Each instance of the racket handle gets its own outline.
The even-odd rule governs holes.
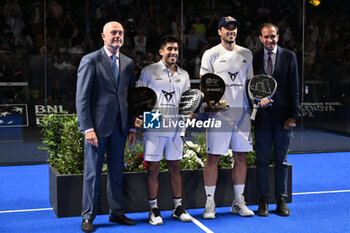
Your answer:
[[[182,129],[181,127],[180,136],[181,137],[185,137],[186,129],[185,125]],[[186,117],[182,117],[182,119],[185,123],[187,118]]]
[[[251,114],[250,120],[255,121],[256,114],[258,109],[256,108],[258,107],[254,107]]]

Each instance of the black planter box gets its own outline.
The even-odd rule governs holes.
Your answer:
[[[54,168],[49,167],[49,199],[57,217],[63,217],[80,216],[81,212],[82,192],[82,187],[83,175],[62,175]],[[123,200],[125,213],[149,211],[146,182],[146,172],[140,172],[138,173],[124,173],[123,180]],[[183,204],[185,208],[204,208],[205,202],[205,193],[203,179],[203,170],[182,170],[183,190]],[[219,170],[215,199],[216,206],[231,206],[234,195],[231,176],[232,170],[228,168],[220,169]],[[173,208],[172,194],[169,179],[169,173],[165,171],[159,172],[159,186],[158,205],[161,210],[169,210]],[[245,199],[248,205],[257,204],[256,167],[248,167],[245,191]],[[101,186],[100,195],[99,214],[108,214],[108,204],[106,190],[107,177],[104,173],[101,177]],[[275,203],[274,194],[274,167],[270,165],[270,203]],[[292,165],[288,165],[288,197],[287,202],[292,202]]]

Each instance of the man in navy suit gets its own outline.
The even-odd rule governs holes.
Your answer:
[[[124,150],[127,137],[130,144],[134,144],[136,137],[135,131],[132,126],[134,121],[129,113],[127,102],[127,94],[130,89],[134,88],[135,84],[134,67],[132,60],[118,51],[123,44],[124,36],[124,30],[121,24],[115,21],[106,23],[101,34],[104,44],[102,48],[83,57],[78,68],[78,76],[76,98],[76,104],[78,119],[78,129],[85,133],[85,149],[83,190],[82,215],[83,220],[81,226],[84,232],[93,232],[93,221],[98,211],[100,182],[100,177],[104,156],[107,155],[108,176],[107,181],[107,192],[110,209],[109,221],[119,223],[125,225],[135,225],[135,221],[128,218],[124,215],[122,204],[122,175],[124,164]]]
[[[272,150],[275,164],[275,195],[277,199],[277,204],[276,213],[281,216],[290,216],[290,211],[286,204],[287,192],[287,178],[288,174],[287,161],[287,155],[292,128],[296,126],[296,120],[298,115],[299,101],[299,82],[296,56],[294,52],[284,49],[277,45],[279,34],[277,26],[270,23],[266,23],[261,26],[260,33],[260,40],[264,47],[264,49],[254,54],[253,59],[253,64],[254,74],[268,74],[277,80],[277,90],[274,96],[271,100],[264,99],[260,102],[262,107],[258,112],[256,118],[254,127],[255,131],[255,142],[257,158],[257,178],[260,204],[259,202],[258,216],[269,216],[268,206],[269,190],[269,164]]]

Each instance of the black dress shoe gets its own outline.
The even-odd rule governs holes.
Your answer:
[[[260,216],[266,217],[269,216],[268,204],[268,200],[266,199],[262,199],[260,203],[259,202],[259,206],[258,210],[257,215]]]
[[[85,232],[93,232],[94,228],[93,230],[93,221],[91,220],[83,219],[81,226],[82,231]]]
[[[114,216],[109,216],[109,221],[111,222],[118,223],[124,225],[136,225],[136,222],[133,220],[129,218],[123,214],[121,215],[116,217]]]
[[[281,216],[290,216],[290,211],[287,205],[286,204],[286,199],[284,198],[279,198],[277,202],[277,204],[276,213]]]

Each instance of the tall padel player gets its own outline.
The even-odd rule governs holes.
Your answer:
[[[229,16],[221,18],[218,24],[218,33],[221,38],[221,43],[206,51],[203,56],[200,72],[201,77],[207,73],[213,73],[218,75],[225,81],[226,87],[223,98],[230,107],[229,111],[222,111],[212,114],[207,115],[223,122],[221,129],[208,129],[207,134],[207,151],[208,155],[204,171],[204,181],[207,200],[205,206],[205,211],[203,214],[203,218],[211,219],[215,218],[215,204],[214,197],[218,173],[218,164],[221,155],[227,153],[230,147],[233,151],[234,161],[234,167],[232,171],[232,176],[234,192],[234,198],[231,210],[232,213],[237,213],[241,216],[254,216],[253,212],[247,208],[243,195],[245,184],[247,170],[246,157],[247,152],[252,151],[252,140],[250,136],[251,126],[249,114],[249,104],[246,92],[246,84],[247,80],[253,77],[252,60],[252,53],[247,49],[236,44],[237,29],[240,24],[235,18]]]
[[[183,143],[180,137],[179,129],[173,128],[168,129],[150,130],[145,130],[143,134],[144,148],[144,155],[147,162],[147,184],[150,209],[149,218],[149,223],[153,225],[160,225],[164,223],[160,213],[157,202],[158,188],[158,176],[160,168],[160,162],[163,157],[163,151],[167,162],[170,175],[170,182],[174,199],[174,209],[172,216],[184,222],[192,221],[191,216],[185,210],[182,205],[182,180],[180,170],[180,161],[182,157],[182,153]],[[159,110],[163,121],[169,122],[179,120],[178,113],[178,107],[182,93],[190,88],[190,82],[188,73],[176,64],[179,52],[177,39],[171,36],[161,38],[159,52],[162,57],[160,61],[145,67],[142,72],[137,86],[146,86],[153,89],[157,93],[157,98],[155,108]],[[153,117],[161,117],[156,115]]]

